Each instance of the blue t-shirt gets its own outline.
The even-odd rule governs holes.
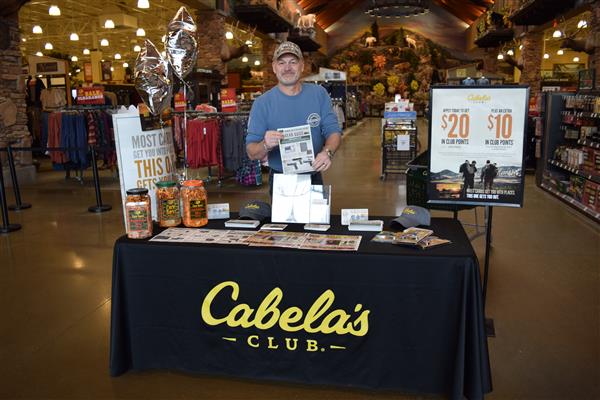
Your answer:
[[[311,133],[313,145],[313,149],[315,156],[321,151],[327,138],[334,133],[341,133],[337,118],[333,111],[330,98],[326,90],[319,85],[303,83],[301,92],[293,96],[286,95],[276,86],[257,98],[253,104],[250,114],[246,143],[257,143],[264,139],[265,131],[298,126],[307,124],[311,126]],[[278,146],[269,152],[269,165],[273,170],[282,171],[280,152]]]

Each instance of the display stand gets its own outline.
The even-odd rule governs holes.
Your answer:
[[[417,150],[417,141],[416,112],[411,111],[407,112],[386,112],[382,120],[381,141],[381,174],[380,179],[385,180],[388,174],[405,174],[409,162],[416,158]]]

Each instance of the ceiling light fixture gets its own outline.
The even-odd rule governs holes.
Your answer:
[[[34,25],[32,29],[32,33],[37,34],[42,34],[43,32],[42,27],[38,25]]]
[[[562,37],[562,32],[558,29],[554,31],[552,37],[554,38],[558,38]]]
[[[544,59],[549,59],[550,57],[551,56],[547,53],[546,52],[543,56]]]
[[[49,42],[47,42],[44,47],[47,50],[53,50],[53,45]]]
[[[76,62],[78,61],[78,57],[76,56],[72,56],[71,59],[72,62]]]
[[[130,65],[126,62],[123,63],[123,68],[128,68],[129,66]]]
[[[84,50],[83,48],[83,53],[84,55],[88,55],[90,54],[90,50],[86,48]]]
[[[244,56],[242,59],[242,62],[246,63],[247,61],[248,63],[248,57]]]
[[[260,66],[260,64],[261,64],[259,60],[257,60],[253,63],[255,64],[253,65]]]
[[[144,9],[148,9],[150,6],[149,1],[147,0],[138,0],[137,5],[138,8]]]
[[[104,28],[109,29],[114,29],[115,27],[114,21],[111,19],[107,19],[104,24]]]
[[[43,56],[43,53],[39,51],[35,53],[36,56],[41,57]]]
[[[521,45],[523,44],[519,45],[519,50],[522,50],[523,49],[523,45]]]
[[[561,49],[560,48],[557,52],[557,55],[563,55],[564,53],[565,52]]]
[[[110,69],[113,73],[114,71],[114,67],[111,66]]]
[[[161,37],[161,40],[164,44],[166,41],[166,35],[164,35]]]
[[[118,53],[117,52],[114,56],[114,58],[118,60],[119,59],[121,59],[121,55]]]
[[[510,48],[507,52],[507,55],[513,56],[514,55],[514,51],[511,49]]]
[[[576,56],[573,58],[573,62],[579,62],[580,60],[580,58]]]
[[[79,37],[77,33],[74,32],[70,34],[70,40],[73,41],[78,41],[79,39]]]
[[[429,12],[429,0],[370,0],[367,9],[365,13],[372,17],[383,17],[387,18],[396,17],[410,17],[420,15]]]
[[[227,31],[225,34],[226,39],[230,40],[234,38],[234,36],[232,32],[231,31]]]
[[[26,42],[27,40],[27,39],[23,37],[21,40],[22,42]]]
[[[80,67],[79,69],[78,67],[75,71],[76,73],[80,73],[81,71]]]
[[[51,5],[48,11],[49,15],[54,16],[59,16],[61,15],[61,11],[59,7],[55,5]]]
[[[577,28],[581,29],[583,28],[587,28],[588,25],[586,20],[580,20],[577,25]]]
[[[107,39],[103,39],[100,41],[100,45],[104,47],[110,46],[109,45],[109,41]]]
[[[142,28],[138,28],[136,32],[136,36],[140,37],[144,37],[146,34],[144,29]]]
[[[135,52],[139,52],[141,51],[141,47],[139,45],[135,45],[133,49]]]
[[[504,59],[504,55],[500,53],[500,54],[497,55],[497,59],[499,60],[503,60]]]

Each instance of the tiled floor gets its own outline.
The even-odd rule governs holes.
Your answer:
[[[83,186],[58,172],[38,173],[38,183],[22,188],[23,200],[34,204],[31,210],[10,213],[11,222],[23,224],[21,231],[0,236],[0,325],[0,398],[105,399],[404,399],[424,398],[388,392],[371,392],[160,372],[130,373],[112,379],[108,373],[112,246],[116,238],[124,233],[118,185],[107,170],[102,173],[103,198],[114,210],[103,214],[90,214],[86,208],[95,203],[90,174],[87,170]],[[524,209],[498,208],[494,210],[493,245],[488,293],[488,315],[494,319],[497,336],[489,340],[494,389],[489,399],[600,399],[600,229],[534,185],[532,177],[527,177]],[[379,120],[372,119],[350,131],[325,178],[333,187],[333,209],[367,207],[372,215],[393,215],[406,202],[404,177],[392,176],[380,181]],[[247,189],[227,181],[221,189],[213,183],[208,185],[210,202],[230,202],[234,210],[246,199],[269,199],[264,188]],[[483,261],[484,238],[479,236],[472,244]],[[459,216],[464,223],[474,223],[474,211],[465,211]],[[484,216],[480,209],[479,223]]]

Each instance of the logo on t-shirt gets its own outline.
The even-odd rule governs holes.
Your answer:
[[[307,121],[307,122],[310,126],[311,127],[318,127],[321,119],[319,114],[315,113],[312,113],[308,116]]]

